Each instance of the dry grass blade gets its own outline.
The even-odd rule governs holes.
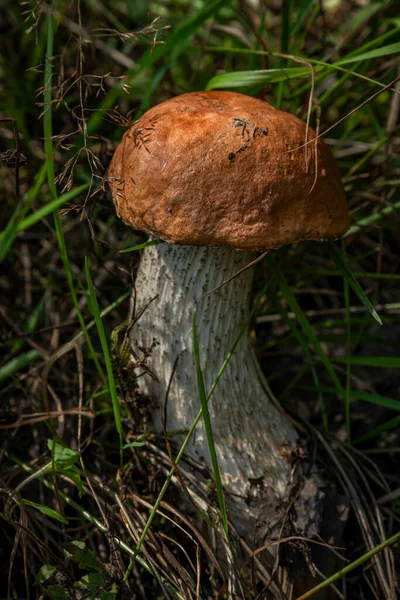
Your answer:
[[[228,284],[250,268],[251,268],[256,264],[262,261],[272,250],[267,250],[259,256],[226,280],[225,280],[218,286],[212,290],[203,295],[205,297],[212,294],[216,292],[224,286]]]
[[[21,415],[20,419],[16,422],[11,424],[5,424],[7,425],[0,424],[0,430],[6,430],[13,429],[45,421],[50,419],[61,418],[70,415],[78,415],[80,418],[84,416],[92,419],[95,417],[95,413],[92,409],[84,407],[79,407],[77,408],[73,408],[56,411],[48,411],[41,413],[27,414]]]
[[[375,517],[370,514],[370,503],[362,494],[357,485],[355,478],[350,476],[349,472],[339,460],[335,453],[323,436],[315,429],[314,433],[332,461],[336,468],[339,477],[342,481],[343,487],[348,494],[353,508],[354,513],[360,525],[360,531],[365,541],[366,549],[372,550],[382,538],[377,540],[375,528],[375,519],[378,509],[375,510]],[[381,556],[377,554],[370,570],[376,575],[376,583],[378,587],[375,591],[379,598],[382,593],[385,598],[395,600],[395,581],[393,578],[391,561],[384,563]],[[345,449],[339,445],[339,449],[345,454]],[[377,533],[380,537],[381,532]]]

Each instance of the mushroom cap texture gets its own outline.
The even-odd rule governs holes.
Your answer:
[[[172,243],[194,245],[230,245],[238,249],[268,249],[303,240],[316,240],[334,238],[345,233],[350,224],[344,189],[333,155],[320,139],[305,146],[306,125],[294,116],[279,110],[260,100],[238,93],[211,91],[179,95],[151,108],[126,132],[113,157],[108,170],[108,179],[118,214],[126,224]],[[308,139],[312,140],[316,134],[309,128]]]

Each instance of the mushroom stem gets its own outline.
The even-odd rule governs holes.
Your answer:
[[[252,267],[211,295],[205,295],[248,264],[256,257],[253,252],[237,251],[229,247],[176,246],[165,243],[145,248],[136,280],[136,312],[148,305],[131,331],[132,356],[141,361],[152,346],[151,353],[147,360],[147,369],[138,379],[139,391],[162,405],[167,397],[166,406],[154,410],[154,423],[157,430],[162,431],[160,414],[164,414],[166,428],[170,435],[177,434],[182,439],[182,431],[190,428],[200,408],[192,340],[192,321],[196,310],[200,358],[207,392],[211,386],[248,314],[253,273]],[[248,502],[257,491],[263,490],[278,501],[286,497],[293,469],[290,458],[297,448],[297,435],[291,423],[271,400],[271,394],[258,365],[247,332],[240,341],[209,403],[214,438],[222,479],[227,492]],[[200,421],[191,442],[190,451],[211,466],[204,426]]]

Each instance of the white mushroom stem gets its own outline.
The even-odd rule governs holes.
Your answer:
[[[253,273],[251,268],[211,295],[204,296],[256,258],[254,253],[234,250],[228,247],[210,247],[176,246],[164,243],[146,248],[142,257],[136,281],[136,313],[149,304],[132,329],[131,340],[134,358],[141,359],[156,340],[146,364],[157,379],[146,373],[137,378],[140,392],[149,396],[156,404],[162,404],[168,395],[166,406],[154,410],[154,423],[158,432],[162,431],[160,413],[166,413],[166,428],[170,435],[179,431],[179,441],[183,440],[182,431],[190,428],[201,406],[196,377],[192,332],[193,316],[197,310],[197,327],[201,364],[207,392],[210,388],[248,314]],[[214,438],[221,474],[227,492],[248,500],[256,488],[267,490],[279,499],[286,496],[292,472],[290,455],[296,447],[297,435],[291,423],[270,399],[270,391],[260,372],[247,331],[237,347],[209,403]],[[203,421],[198,424],[190,446],[191,452],[211,465]]]

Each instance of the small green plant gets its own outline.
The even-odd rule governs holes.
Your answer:
[[[37,575],[37,581],[43,589],[46,598],[57,600],[80,600],[84,598],[88,600],[115,600],[119,598],[130,597],[130,593],[118,576],[118,570],[110,564],[104,564],[92,550],[88,549],[85,542],[75,540],[63,545],[64,562],[60,567],[47,564],[42,566]],[[79,578],[72,577],[77,567]]]

